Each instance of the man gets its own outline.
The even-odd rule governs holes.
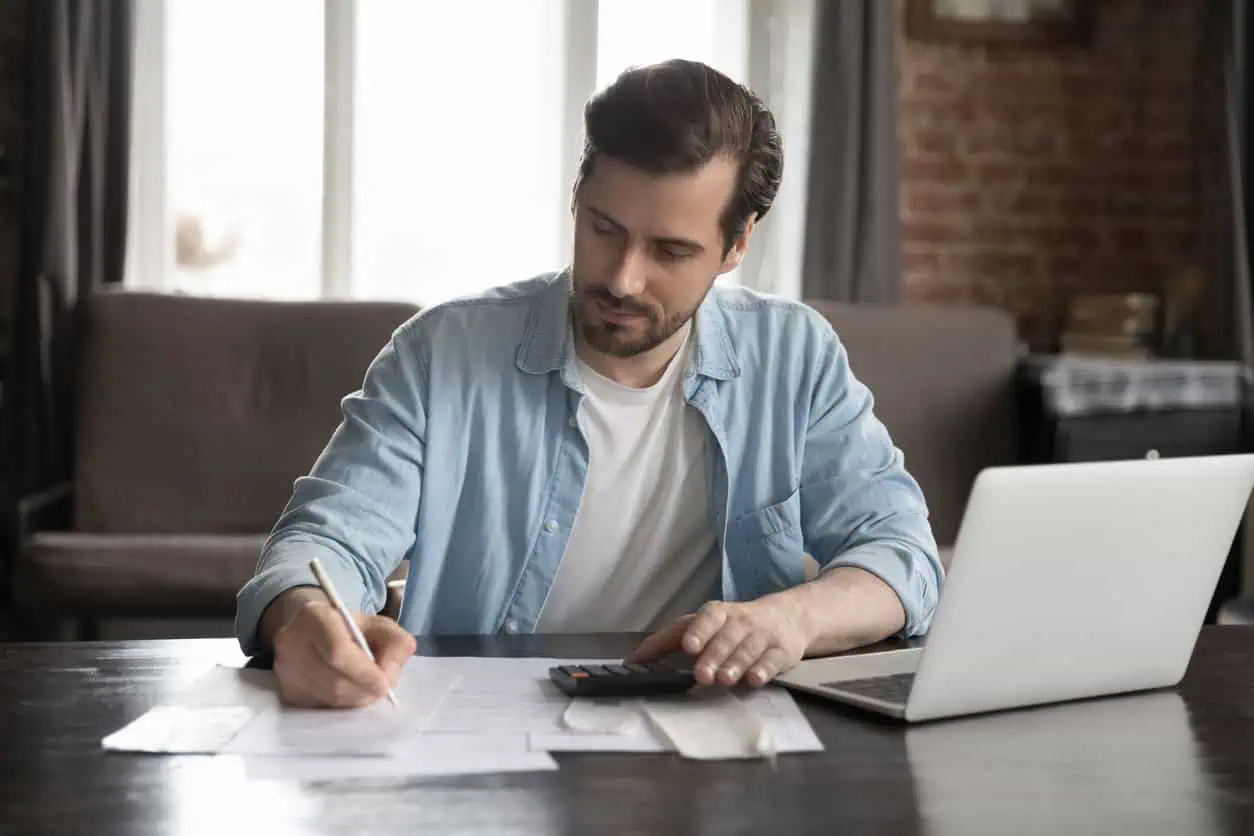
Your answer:
[[[343,420],[308,476],[301,478],[263,551],[257,574],[240,592],[236,630],[246,653],[272,648],[284,699],[301,706],[360,706],[385,694],[414,648],[413,633],[652,631],[631,658],[642,661],[682,651],[692,655],[699,682],[762,685],[803,658],[927,630],[943,577],[924,502],[827,321],[805,306],[713,283],[742,261],[755,224],[770,208],[781,179],[782,153],[772,114],[749,91],[699,62],[672,61],[626,72],[586,105],[585,148],[572,200],[575,232],[571,268],[430,309],[398,328],[366,373],[362,389],[343,400]],[[357,616],[378,663],[358,648],[305,567],[317,555]],[[399,624],[379,615],[387,578],[405,558],[410,566]],[[486,232],[510,219],[494,216],[489,193],[481,220]],[[807,578],[807,554],[821,569]]]

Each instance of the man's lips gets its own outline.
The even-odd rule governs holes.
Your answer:
[[[646,318],[646,314],[609,305],[600,299],[595,299],[595,306],[599,315],[603,320],[617,324],[628,324]]]

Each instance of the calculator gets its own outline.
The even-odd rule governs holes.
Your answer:
[[[696,686],[696,681],[691,668],[675,667],[662,662],[650,663],[563,665],[550,668],[550,679],[564,692],[573,697],[636,698],[681,694]]]

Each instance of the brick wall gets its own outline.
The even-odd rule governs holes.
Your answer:
[[[908,301],[994,304],[1015,313],[1026,340],[1037,350],[1051,349],[1068,296],[1075,291],[1158,290],[1162,281],[1197,259],[1199,155],[1197,94],[1204,14],[1200,0],[1102,0],[1093,43],[1084,47],[977,47],[921,43],[899,36],[904,293]]]

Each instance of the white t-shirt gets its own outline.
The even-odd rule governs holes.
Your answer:
[[[702,418],[684,399],[683,380],[692,340],[690,335],[656,384],[646,389],[626,388],[578,361],[586,392],[576,417],[589,447],[589,474],[570,538],[535,631],[539,632],[652,631],[695,609],[717,593],[720,571],[707,509],[708,500],[705,433]]]

